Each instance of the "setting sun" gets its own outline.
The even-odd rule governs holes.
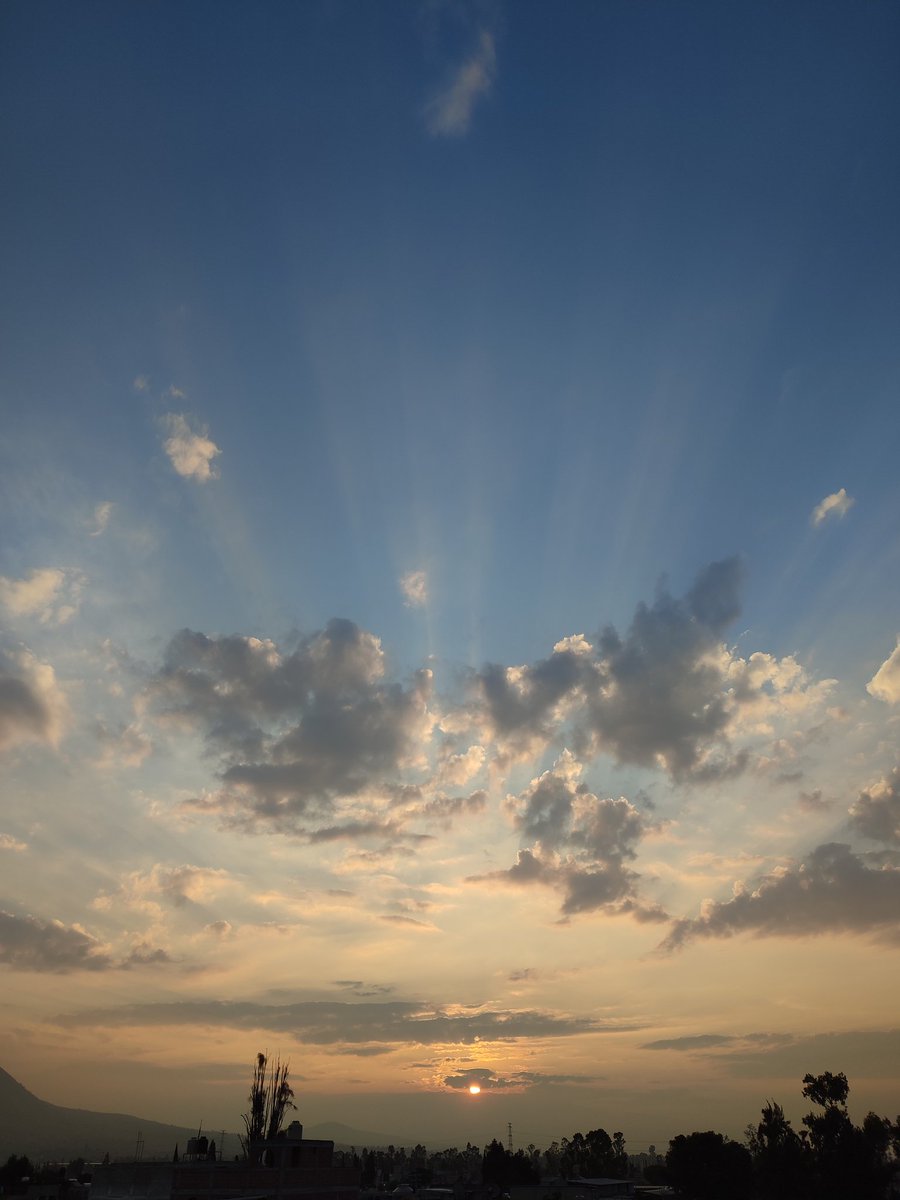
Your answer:
[[[478,1095],[481,1090],[480,1086],[476,1084],[470,1085],[468,1090],[471,1095]]]

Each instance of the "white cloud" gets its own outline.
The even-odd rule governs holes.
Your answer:
[[[422,607],[426,605],[429,597],[427,576],[425,570],[412,570],[403,575],[399,581],[400,588],[405,598],[406,607]]]
[[[482,31],[475,50],[458,69],[446,87],[429,101],[425,109],[425,120],[429,133],[435,136],[462,136],[468,131],[475,105],[480,97],[488,94],[492,85],[496,66],[496,56],[493,37],[488,31]]]
[[[169,436],[164,443],[164,448],[176,472],[184,478],[191,478],[203,483],[217,477],[218,472],[212,462],[221,452],[220,448],[209,438],[207,429],[193,429],[186,416],[178,413],[167,413],[163,420]]]
[[[27,848],[27,844],[6,833],[0,833],[0,851],[5,850],[13,852],[24,852]]]
[[[102,535],[106,529],[113,509],[113,503],[110,501],[105,501],[95,506],[93,517],[95,528],[91,531],[90,536],[95,537]]]
[[[150,387],[150,378],[146,375],[137,375],[133,381],[132,386],[133,390],[137,393],[145,393],[149,391]]]
[[[62,624],[69,620],[77,611],[80,596],[85,580],[81,572],[73,569],[42,568],[33,570],[24,579],[14,579],[0,576],[0,603],[13,617],[34,617],[42,624]]]
[[[893,651],[881,666],[867,685],[867,690],[871,695],[888,703],[900,703],[900,636],[898,636],[897,643]]]
[[[840,488],[838,491],[827,496],[815,507],[811,515],[811,523],[817,527],[829,518],[842,518],[856,501],[848,495],[845,488]]]

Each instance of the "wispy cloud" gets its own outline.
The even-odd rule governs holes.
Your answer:
[[[95,537],[102,535],[105,531],[109,522],[113,507],[112,501],[104,501],[95,506],[93,515],[94,529],[91,530],[90,536]]]
[[[460,137],[468,132],[475,106],[480,98],[489,94],[496,71],[496,54],[493,36],[487,31],[482,31],[474,51],[458,68],[445,88],[432,97],[425,109],[425,120],[428,131],[434,136]]]
[[[71,569],[42,568],[33,570],[23,579],[14,579],[0,576],[0,603],[11,616],[35,618],[42,624],[63,624],[75,615],[85,580],[81,572]]]
[[[399,581],[400,589],[404,596],[406,607],[422,607],[427,604],[429,597],[427,576],[425,570],[412,570],[403,575]]]
[[[847,494],[846,489],[842,487],[838,491],[823,498],[813,510],[811,516],[811,522],[816,528],[827,520],[842,518],[854,504],[856,500]]]
[[[164,444],[164,448],[175,471],[182,477],[193,479],[199,483],[205,483],[219,476],[213,461],[221,452],[220,448],[211,440],[205,427],[194,429],[186,416],[178,413],[167,413],[163,419],[164,425],[169,435]]]

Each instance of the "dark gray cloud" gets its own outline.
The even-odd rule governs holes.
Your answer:
[[[795,1082],[804,1074],[833,1068],[834,1064],[841,1064],[851,1077],[882,1078],[895,1076],[895,1063],[900,1059],[900,1029],[876,1031],[841,1031],[809,1035],[790,1033],[753,1033],[741,1035],[704,1034],[653,1041],[644,1045],[643,1049],[715,1056],[731,1075],[746,1078],[771,1078],[777,1075]]]
[[[27,648],[8,652],[0,648],[0,751],[22,742],[33,741],[55,742],[60,734],[66,707],[64,698],[59,688],[52,668],[48,664],[40,662]]]
[[[478,674],[477,682],[483,706],[495,736],[515,752],[536,737],[548,740],[564,717],[571,719],[579,754],[611,753],[619,762],[663,768],[675,779],[717,780],[741,772],[747,765],[747,755],[731,753],[726,729],[736,708],[758,696],[761,685],[747,672],[727,675],[719,651],[723,629],[740,614],[738,595],[743,570],[737,558],[711,564],[701,572],[684,599],[675,599],[661,586],[653,605],[640,604],[624,638],[610,625],[597,637],[595,645],[571,639],[561,642],[551,656],[533,665],[511,669],[491,663]]]
[[[731,1044],[737,1039],[731,1035],[721,1035],[705,1034],[658,1040],[644,1044],[641,1049],[659,1050],[696,1051]]]
[[[388,995],[394,991],[393,986],[367,983],[361,980],[336,980],[333,985],[350,992],[354,995],[363,998],[374,996]]]
[[[104,948],[99,940],[80,928],[31,916],[20,916],[0,910],[0,962],[13,970],[55,974],[66,974],[76,971],[100,972],[169,964],[173,961],[165,950],[142,943],[134,947],[124,959],[116,960]]]
[[[869,838],[892,845],[900,845],[900,767],[893,769],[890,775],[868,790],[862,792],[850,810],[850,824],[855,830]]]
[[[212,1000],[130,1005],[58,1016],[56,1022],[65,1027],[116,1025],[121,1026],[206,1026],[269,1032],[291,1036],[301,1043],[324,1045],[341,1044],[469,1044],[482,1041],[514,1041],[525,1038],[553,1038],[634,1028],[616,1023],[537,1010],[510,1010],[448,1009],[428,1004],[397,1000],[379,1002],[305,1001],[278,1006],[249,1002]]]
[[[516,862],[510,868],[471,878],[475,881],[484,880],[525,886],[536,883],[552,887],[562,894],[562,915],[601,910],[611,913],[629,913],[649,919],[665,919],[665,914],[637,903],[638,875],[626,865],[636,855],[635,847],[646,829],[643,815],[625,799],[597,798],[579,780],[580,766],[567,751],[552,769],[535,780],[517,797],[506,802],[516,827],[532,845],[519,851]]]
[[[115,964],[96,939],[81,930],[53,921],[47,921],[31,916],[22,917],[3,911],[0,915],[0,961],[17,970],[62,974],[77,970],[102,971],[112,969]]]
[[[288,832],[309,832],[309,823],[328,817],[337,798],[355,795],[365,788],[394,780],[408,755],[417,748],[428,727],[427,705],[431,689],[431,672],[419,670],[408,687],[384,681],[384,657],[378,639],[349,621],[336,619],[287,653],[271,642],[249,637],[212,637],[185,629],[174,637],[166,652],[164,665],[148,686],[152,702],[161,719],[201,730],[211,750],[223,758],[221,793],[194,806],[220,815],[233,825],[273,827]],[[324,838],[342,836],[339,826],[321,834]]]
[[[837,1063],[853,1079],[860,1077],[871,1079],[896,1078],[896,1065],[900,1058],[900,1029],[889,1030],[845,1031],[789,1036],[759,1047],[747,1046],[739,1047],[727,1057],[730,1074],[745,1078],[760,1078],[778,1076],[795,1081],[807,1072],[816,1073],[822,1070],[833,1070]]]
[[[777,1046],[794,1040],[791,1034],[751,1033],[742,1035],[704,1034],[657,1040],[643,1045],[641,1049],[658,1050],[672,1050],[682,1052],[702,1052],[726,1047],[765,1046]]]
[[[829,843],[817,847],[803,862],[765,876],[727,900],[709,904],[699,918],[676,921],[660,949],[673,950],[696,938],[727,937],[746,932],[761,936],[797,937],[840,932],[874,933],[896,938],[900,931],[900,870],[890,859],[873,862],[866,856],[854,853],[847,844]]]
[[[537,1086],[553,1086],[577,1084],[592,1084],[602,1080],[604,1076],[561,1074],[519,1071],[503,1076],[488,1068],[474,1068],[462,1069],[444,1078],[444,1086],[454,1090],[466,1090],[475,1085],[482,1090],[519,1091]]]

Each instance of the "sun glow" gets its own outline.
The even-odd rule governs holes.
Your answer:
[[[469,1085],[469,1093],[474,1096],[479,1094],[481,1090],[480,1086],[476,1084]]]

